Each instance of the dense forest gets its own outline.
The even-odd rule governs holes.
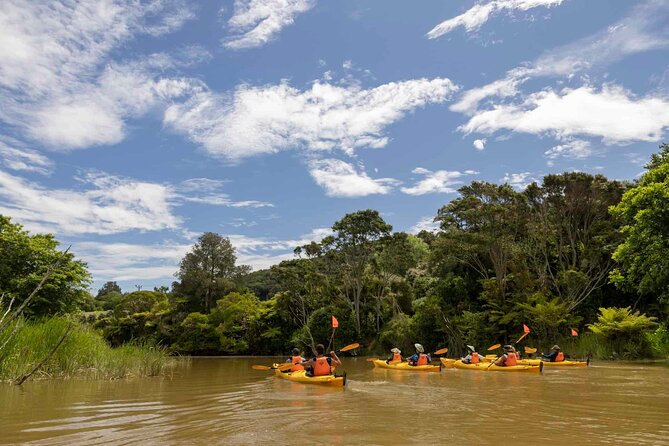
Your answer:
[[[559,342],[571,356],[590,354],[605,358],[666,357],[669,352],[669,156],[669,145],[664,144],[649,162],[643,175],[632,183],[579,172],[547,175],[521,192],[506,184],[474,182],[459,189],[459,196],[436,211],[437,231],[412,234],[397,232],[373,209],[348,214],[332,224],[332,233],[320,241],[295,247],[295,258],[256,272],[236,261],[235,250],[226,236],[205,232],[180,263],[173,286],[124,293],[115,282],[107,282],[93,297],[87,289],[91,279],[85,265],[69,252],[63,256],[53,235],[32,235],[6,217],[0,217],[0,305],[20,305],[42,279],[45,270],[60,255],[60,263],[26,308],[25,318],[34,319],[71,314],[100,333],[113,346],[139,341],[158,344],[174,353],[196,355],[283,354],[295,345],[309,352],[315,344],[331,339],[331,315],[338,317],[337,345],[360,341],[368,352],[381,352],[395,346],[408,350],[415,341],[431,349],[448,346],[452,355],[462,354],[468,344],[482,348],[495,342],[513,342],[523,331],[523,323],[532,329],[524,344],[544,350]]]

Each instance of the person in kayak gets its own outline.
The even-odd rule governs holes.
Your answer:
[[[466,346],[471,350],[471,353],[464,357],[460,360],[465,364],[477,364],[481,362],[481,355],[477,352],[476,352],[474,347],[470,345]]]
[[[501,357],[496,360],[494,364],[498,366],[516,366],[518,358],[517,353],[512,345],[506,345],[502,348],[504,349],[504,353]]]
[[[325,348],[323,344],[318,344],[316,347],[316,356],[302,364],[307,370],[307,376],[323,376],[332,374],[332,366],[341,366],[341,362],[334,351],[330,351],[330,357],[326,357],[324,354]]]
[[[431,363],[431,358],[429,354],[425,354],[423,346],[420,344],[416,343],[415,346],[416,353],[409,357],[408,360],[409,365],[414,366],[427,365]]]
[[[551,350],[552,351],[548,354],[542,354],[543,359],[547,360],[547,362],[562,362],[566,359],[563,353],[558,345],[554,345]]]
[[[284,371],[284,373],[299,371],[304,370],[302,363],[306,361],[306,359],[302,357],[299,349],[295,347],[292,351],[292,357],[285,361],[288,363],[292,363],[294,365],[288,370]]]
[[[386,363],[395,362],[402,362],[403,359],[401,355],[401,351],[396,347],[391,349],[391,351],[392,355],[386,360]]]

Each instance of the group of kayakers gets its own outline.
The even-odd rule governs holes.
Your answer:
[[[307,376],[324,376],[332,374],[332,367],[341,366],[341,362],[334,351],[329,352],[329,356],[325,356],[325,348],[322,343],[315,346],[315,356],[308,360],[304,358],[298,348],[294,348],[291,357],[286,362],[294,365],[284,372],[292,372],[306,370]],[[513,345],[506,345],[502,348],[504,353],[495,360],[494,364],[498,366],[516,366],[520,358],[520,354]],[[420,343],[414,344],[415,353],[408,357],[407,361],[410,366],[429,365],[433,361],[429,353],[425,353],[424,348]],[[565,356],[558,345],[554,345],[550,353],[541,355],[543,359],[549,362],[561,362],[565,360]],[[466,364],[478,364],[486,357],[478,353],[472,345],[467,347],[472,351],[460,360]],[[391,356],[386,359],[386,364],[404,362],[400,349],[396,347],[391,349]]]

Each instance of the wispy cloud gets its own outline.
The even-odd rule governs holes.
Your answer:
[[[500,181],[508,184],[519,190],[524,190],[527,186],[533,182],[537,181],[530,172],[521,172],[519,173],[506,173],[504,177]]]
[[[324,159],[310,162],[310,173],[318,185],[325,189],[326,195],[334,197],[360,197],[377,194],[386,194],[390,192],[394,186],[398,184],[397,180],[389,178],[372,179],[363,169],[356,169],[353,165],[337,159]]]
[[[125,135],[125,119],[145,114],[159,101],[176,97],[193,88],[189,80],[164,78],[161,72],[165,67],[166,55],[155,55],[139,62],[118,62],[111,59],[112,51],[139,34],[157,35],[174,31],[194,16],[184,0],[157,0],[145,3],[108,0],[85,0],[77,2],[50,2],[7,0],[0,11],[0,120],[22,131],[25,136],[58,150],[78,149],[96,145],[118,143]]]
[[[477,113],[460,129],[466,133],[476,132],[490,134],[502,129],[541,135],[546,134],[559,138],[582,136],[601,137],[605,144],[622,144],[634,141],[658,141],[662,138],[663,130],[669,126],[669,100],[651,95],[639,98],[617,86],[605,86],[600,90],[589,87],[556,91],[550,89],[529,95],[523,102],[497,106],[493,109]]]
[[[84,234],[113,234],[135,231],[183,230],[183,219],[175,213],[175,207],[187,202],[191,202],[230,207],[272,207],[270,203],[259,201],[235,201],[221,191],[222,182],[200,178],[175,185],[167,183],[154,183],[116,176],[101,172],[86,172],[78,178],[81,188],[59,189],[49,188],[8,173],[0,171],[0,213],[11,216],[32,230],[42,232],[54,232],[71,235]],[[197,185],[203,186],[198,190]]]
[[[461,178],[466,175],[472,175],[478,173],[469,169],[465,172],[440,170],[434,172],[427,169],[418,167],[411,172],[415,174],[423,175],[423,179],[417,182],[414,186],[401,188],[401,191],[407,194],[416,196],[431,193],[452,193],[456,191],[455,186],[462,183]]]
[[[494,15],[504,12],[510,13],[514,11],[525,11],[539,7],[548,7],[559,6],[565,0],[498,0],[485,3],[478,3],[463,13],[455,17],[442,22],[426,34],[429,39],[435,39],[454,30],[459,27],[463,27],[468,32],[477,31]]]
[[[423,217],[415,224],[410,228],[408,232],[412,234],[417,234],[422,231],[434,232],[439,229],[439,223],[434,221],[434,217]]]
[[[53,169],[53,163],[49,158],[34,150],[23,148],[19,148],[5,144],[4,142],[0,141],[0,161],[6,168],[17,171],[22,171],[38,173],[43,175],[47,175],[51,173]]]
[[[236,50],[260,47],[275,39],[282,29],[293,24],[296,16],[308,11],[316,4],[316,0],[235,0],[234,7],[234,12],[228,23],[232,36],[224,39],[223,44],[226,48]]]
[[[557,145],[548,150],[544,153],[545,157],[549,160],[547,165],[552,166],[554,161],[559,158],[578,159],[585,159],[599,152],[594,149],[590,141],[577,139],[573,139]]]
[[[389,142],[384,129],[414,110],[428,104],[445,102],[458,88],[448,79],[437,78],[393,82],[370,89],[363,89],[356,82],[340,86],[318,80],[308,89],[303,91],[291,86],[285,81],[277,85],[257,87],[242,85],[230,94],[220,94],[209,91],[196,94],[184,104],[173,104],[165,113],[164,121],[167,126],[187,135],[211,154],[234,160],[252,156],[299,148],[314,152],[341,150],[349,154],[360,148],[382,148]]]

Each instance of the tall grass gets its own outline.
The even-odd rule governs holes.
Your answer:
[[[132,377],[157,376],[169,371],[174,360],[169,358],[165,348],[142,344],[132,344],[112,349],[102,337],[90,327],[72,321],[73,327],[60,347],[33,377],[101,379],[114,379]],[[63,318],[56,317],[38,321],[19,320],[14,323],[20,324],[16,334],[0,352],[0,381],[14,380],[33,369],[54,347],[65,331],[69,322]],[[0,333],[0,346],[2,346],[14,327],[10,327],[4,333]]]

